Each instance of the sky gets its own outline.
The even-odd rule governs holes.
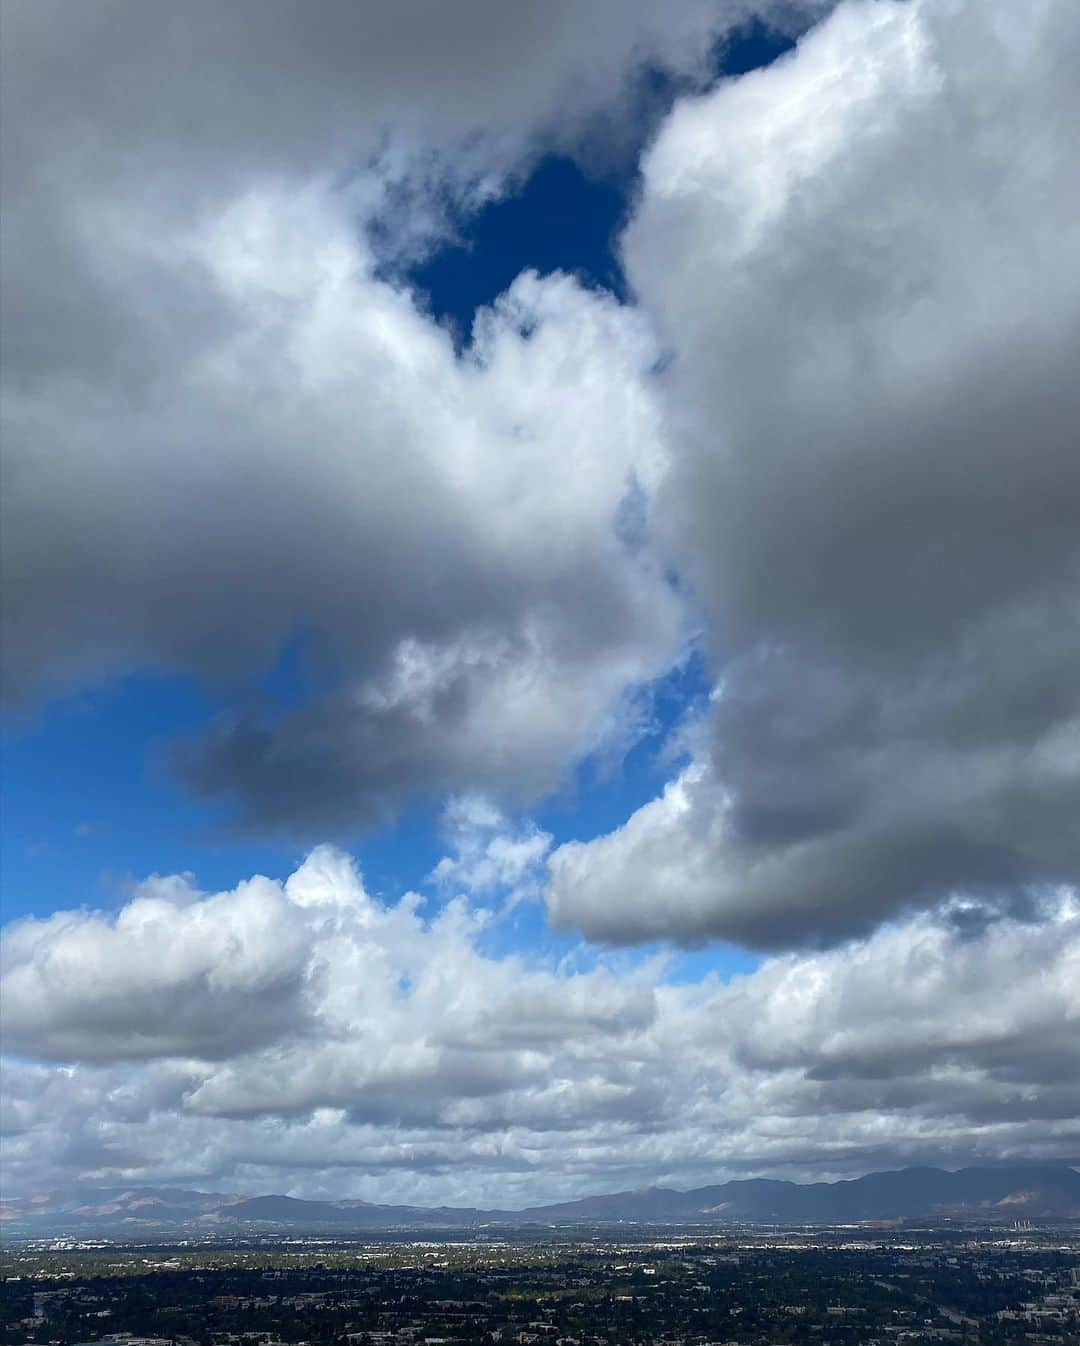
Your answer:
[[[2,140],[3,937],[0,970],[5,1191],[145,1185],[505,1207],[659,1183],[683,1188],[752,1174],[818,1180],[913,1163],[1080,1162],[1080,180],[1074,169],[1080,10],[1065,0],[700,0],[363,5],[340,0],[196,0],[165,10],[130,0],[9,0],[4,9]]]

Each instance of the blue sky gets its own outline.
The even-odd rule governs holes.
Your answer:
[[[1079,1156],[1080,670],[1075,577],[1080,571],[1078,185],[1072,170],[1080,12],[1070,0],[837,0],[556,0],[540,5],[191,0],[163,27],[141,1],[8,0],[2,58],[4,702],[1,833],[7,1183],[18,1192],[146,1182],[401,1201],[520,1204],[661,1182],[680,1187],[752,1174],[821,1179],[911,1162],[1067,1161]]]

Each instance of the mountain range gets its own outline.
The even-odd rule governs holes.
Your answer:
[[[356,1200],[312,1201],[281,1195],[245,1197],[170,1188],[86,1189],[2,1201],[0,1215],[7,1235],[53,1234],[131,1236],[153,1232],[220,1234],[265,1231],[356,1233],[392,1229],[464,1229],[491,1224],[517,1226],[623,1223],[663,1224],[738,1223],[816,1224],[958,1219],[991,1221],[1080,1219],[1080,1173],[1067,1166],[967,1167],[956,1172],[924,1167],[871,1173],[857,1179],[806,1184],[770,1179],[737,1180],[687,1191],[656,1187],[515,1210],[379,1205]]]

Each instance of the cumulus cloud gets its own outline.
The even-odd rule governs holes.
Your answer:
[[[667,791],[607,837],[554,853],[550,905],[555,919],[611,941],[722,934],[764,948],[862,933],[886,917],[964,893],[1008,908],[1080,873],[1080,624],[1076,598],[1080,576],[1080,395],[1072,371],[1080,361],[1080,202],[1069,130],[1080,112],[1072,69],[1080,50],[1080,20],[1070,4],[1044,0],[1021,15],[1006,3],[918,0],[910,4],[845,3],[779,63],[677,106],[644,160],[641,205],[623,240],[631,281],[675,354],[666,375],[666,435],[671,461],[654,508],[654,524],[703,604],[716,682],[706,741]]]
[[[661,457],[643,371],[656,356],[644,326],[567,278],[525,276],[481,322],[470,358],[458,361],[448,336],[417,312],[408,295],[377,279],[340,206],[316,190],[297,199],[266,189],[171,236],[139,237],[174,269],[194,268],[228,320],[134,395],[124,381],[14,383],[5,396],[7,474],[8,673],[13,689],[37,685],[44,671],[70,681],[147,666],[227,678],[271,663],[286,640],[300,634],[338,671],[324,697],[276,720],[234,719],[180,754],[181,769],[198,791],[239,795],[245,823],[303,831],[372,820],[418,790],[496,789],[523,796],[554,785],[567,764],[597,741],[626,687],[659,675],[679,647],[682,620],[675,597],[653,559],[629,553],[613,522],[631,481],[654,482]]]
[[[169,882],[147,881],[115,918],[92,912],[58,912],[48,918],[19,921],[5,931],[2,974],[5,1045],[36,1057],[107,1059],[169,1055],[222,1055],[302,1029],[305,974],[310,954],[308,931],[276,885],[258,878],[227,894],[205,898],[181,879]]]
[[[540,894],[544,882],[543,863],[552,845],[552,837],[530,821],[515,824],[498,808],[482,796],[469,795],[453,797],[443,811],[441,830],[452,852],[442,858],[429,877],[443,891],[459,891],[476,897],[498,892],[512,902]]]
[[[196,791],[238,797],[242,825],[312,833],[382,817],[415,790],[490,789],[525,796],[547,788],[605,732],[626,688],[663,672],[679,641],[674,601],[648,558],[627,556],[614,527],[626,491],[652,487],[661,457],[642,375],[656,357],[643,325],[565,279],[524,278],[480,324],[472,357],[463,363],[405,288],[385,281],[387,257],[439,237],[447,214],[498,193],[542,151],[611,143],[648,68],[700,83],[715,43],[752,13],[800,23],[818,4],[685,0],[659,18],[649,4],[441,5],[419,0],[390,11],[347,3],[194,4],[162,23],[128,0],[68,7],[16,2],[5,16],[4,211],[5,691],[18,702],[143,668],[241,680],[272,665],[290,639],[312,649],[326,696],[280,720],[230,720],[180,761]]]
[[[671,981],[664,961],[591,960],[582,970],[544,958],[486,952],[490,910],[459,899],[426,918],[415,894],[392,906],[371,897],[347,855],[321,846],[282,884],[254,878],[228,893],[200,895],[184,880],[152,880],[115,916],[70,912],[8,928],[2,988],[6,1049],[58,1058],[54,1065],[12,1057],[7,1063],[6,1149],[13,1181],[21,1186],[76,1181],[202,1181],[253,1189],[267,1184],[307,1193],[348,1190],[369,1198],[510,1203],[661,1179],[686,1185],[762,1168],[802,1175],[906,1161],[1075,1155],[1080,1104],[1080,909],[1074,892],[1049,894],[1037,921],[971,922],[962,910],[916,917],[837,951],[769,958],[757,971],[730,980]],[[196,988],[207,1010],[192,1018]]]

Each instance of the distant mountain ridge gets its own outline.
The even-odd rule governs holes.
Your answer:
[[[459,1229],[489,1224],[517,1225],[594,1224],[628,1222],[649,1224],[752,1223],[814,1224],[961,1219],[1011,1222],[1016,1219],[1080,1219],[1080,1173],[1068,1166],[973,1167],[952,1171],[924,1167],[871,1173],[856,1179],[805,1184],[773,1179],[737,1180],[687,1191],[659,1188],[594,1196],[514,1211],[373,1204],[356,1200],[314,1201],[273,1194],[243,1197],[165,1188],[83,1189],[61,1196],[5,1200],[0,1208],[8,1234],[62,1232],[135,1236],[140,1230],[213,1234],[258,1230],[359,1232],[404,1228]]]

